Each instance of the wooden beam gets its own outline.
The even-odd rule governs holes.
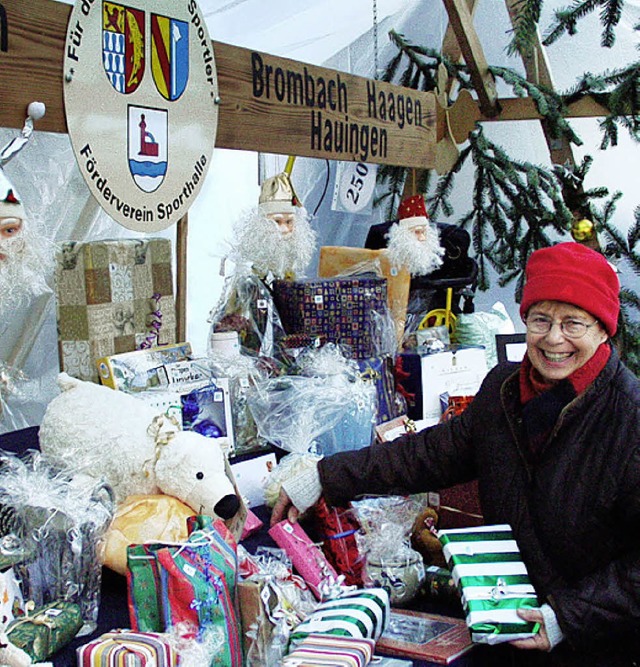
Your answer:
[[[537,85],[545,86],[550,89],[555,89],[545,51],[537,32],[532,41],[532,51],[528,54],[521,54],[526,74],[527,80]],[[565,137],[553,137],[546,121],[542,120],[542,127],[549,151],[551,160],[554,164],[575,164],[575,159],[570,141]],[[505,0],[506,5],[512,25],[515,27],[522,8],[522,0]]]
[[[463,58],[462,52],[451,23],[448,23],[442,43],[441,50],[442,55],[445,56],[450,60],[457,63]],[[478,0],[466,0],[470,16],[473,19]],[[446,93],[450,94],[457,80],[450,78],[447,84]]]
[[[489,70],[480,41],[473,25],[473,20],[466,0],[443,0],[450,22],[455,34],[466,64],[469,69],[472,82],[478,98],[479,104],[484,116],[491,117],[498,115],[499,111],[495,81]]]
[[[216,147],[338,160],[349,160],[430,168],[434,165],[435,127],[435,95],[412,89],[213,41],[217,72],[220,103]],[[3,103],[0,107],[0,126],[22,128],[28,104],[36,99],[46,103],[47,113],[37,126],[40,131],[67,132],[63,96],[63,56],[72,39],[67,43],[67,24],[72,7],[50,0],[2,0],[8,16],[8,52],[0,51],[0,87]]]

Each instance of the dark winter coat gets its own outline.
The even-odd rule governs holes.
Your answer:
[[[319,469],[325,498],[336,505],[366,494],[405,494],[434,490],[477,478],[485,524],[510,523],[539,597],[553,606],[566,639],[551,654],[502,647],[492,655],[512,655],[499,664],[605,666],[640,664],[640,383],[614,352],[595,382],[564,408],[545,447],[534,457],[529,450],[522,429],[517,363],[501,364],[489,373],[471,405],[464,413],[448,422],[386,444],[337,455],[321,461]]]

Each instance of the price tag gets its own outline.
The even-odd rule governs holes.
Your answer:
[[[373,195],[375,188],[378,165],[359,162],[339,162],[337,166],[334,193],[332,203],[332,210],[349,213],[370,215],[372,208]]]

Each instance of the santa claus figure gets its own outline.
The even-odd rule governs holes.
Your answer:
[[[402,201],[398,212],[399,218],[398,222],[392,225],[388,232],[388,242],[387,249],[389,257],[395,266],[407,269],[412,276],[427,275],[442,265],[444,250],[440,244],[438,228],[431,224],[427,212],[423,195],[414,195]]]
[[[291,279],[300,275],[306,270],[314,255],[316,243],[316,235],[310,224],[309,215],[297,197],[288,174],[284,172],[264,181],[260,193],[258,206],[252,209],[236,223],[229,258],[234,261],[240,271],[250,266],[252,271],[269,282],[274,279]]]
[[[11,312],[28,304],[31,298],[50,291],[45,278],[46,271],[52,267],[53,255],[51,242],[39,235],[27,221],[24,207],[17,191],[0,167],[0,323],[10,317]]]
[[[264,356],[273,356],[277,343],[284,335],[278,315],[273,303],[269,287],[275,279],[293,279],[301,277],[313,258],[316,245],[316,234],[310,224],[310,217],[296,195],[288,173],[284,172],[264,181],[257,206],[249,211],[235,223],[231,247],[228,257],[235,265],[235,272],[227,279],[221,301],[210,319],[213,333],[233,330],[238,331],[241,345],[248,351]]]
[[[27,117],[21,133],[6,145],[0,152],[0,333],[2,329],[2,323],[7,320],[12,311],[27,304],[31,297],[50,291],[45,279],[45,273],[53,266],[53,244],[39,235],[27,221],[25,211],[19,194],[3,170],[4,165],[12,159],[28,142],[33,132],[34,126],[33,121],[42,118],[45,113],[45,105],[40,102],[31,102],[27,109]]]

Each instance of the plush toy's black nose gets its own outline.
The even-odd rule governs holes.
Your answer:
[[[237,496],[233,494],[230,494],[223,497],[214,507],[214,513],[222,519],[230,519],[236,514],[240,507],[240,502]]]

